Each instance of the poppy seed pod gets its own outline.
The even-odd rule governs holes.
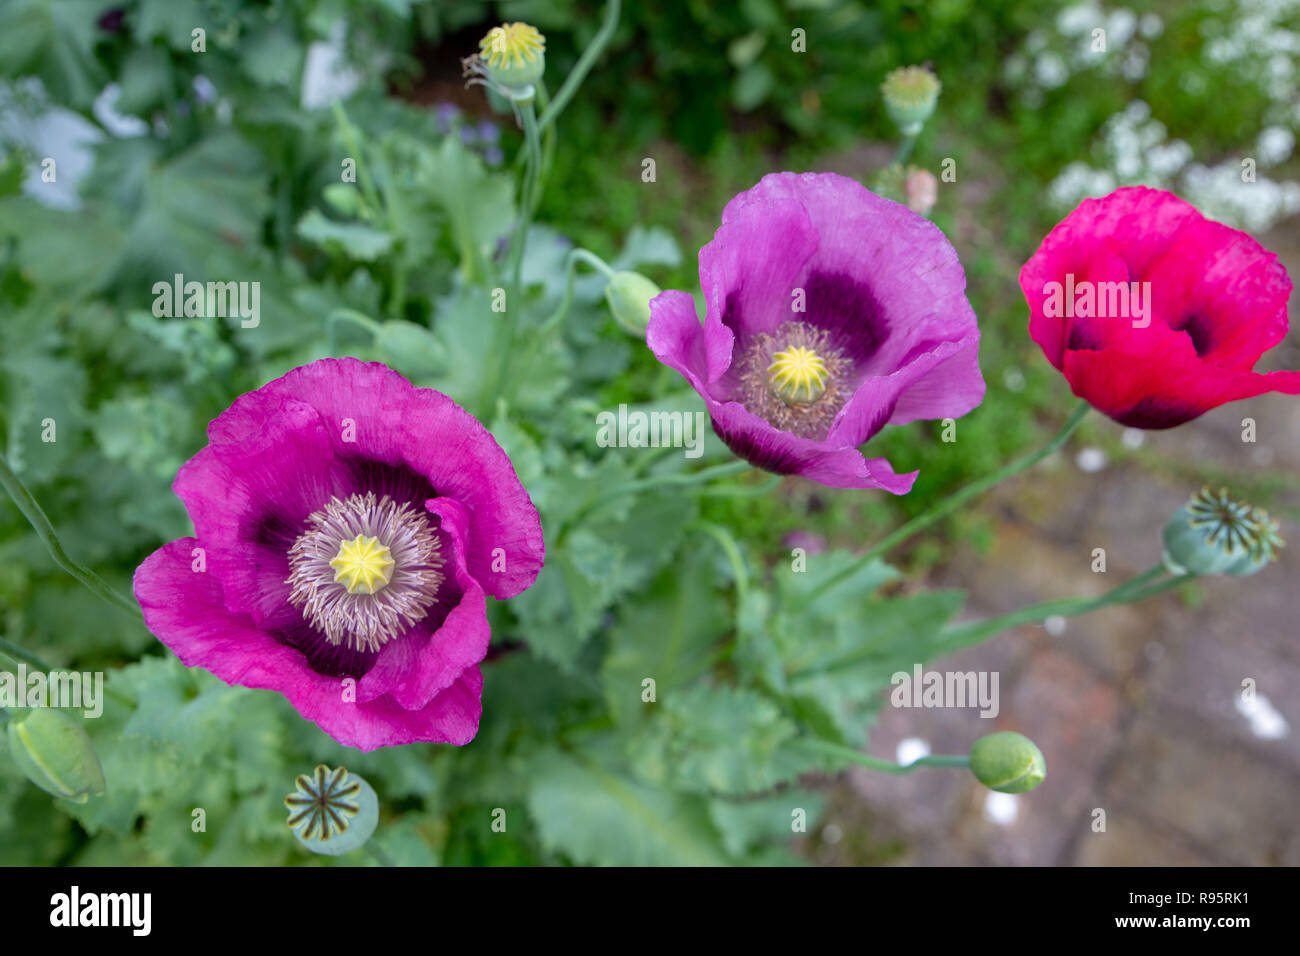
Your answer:
[[[493,27],[480,41],[479,58],[485,68],[487,76],[497,84],[511,91],[525,91],[542,78],[545,68],[545,37],[534,27],[521,21]]]
[[[880,88],[888,114],[905,136],[916,136],[934,112],[942,84],[930,70],[920,66],[910,66],[897,69],[887,75]]]
[[[1174,514],[1164,529],[1165,563],[1175,574],[1211,574],[1245,576],[1257,572],[1270,563],[1284,543],[1279,533],[1279,526],[1264,511],[1233,499],[1224,488],[1214,492],[1205,487]]]
[[[295,779],[296,790],[286,797],[284,803],[289,812],[287,824],[300,844],[311,852],[323,855],[338,856],[362,846],[375,831],[378,821],[378,799],[373,789],[364,779],[342,767],[334,769],[319,764],[311,774],[300,775]]]
[[[970,752],[970,768],[973,774],[982,784],[998,792],[1017,794],[1031,791],[1044,781],[1047,772],[1043,755],[1033,742],[1021,734],[1008,730],[987,735],[976,741]]]
[[[105,789],[105,780],[98,757],[88,736],[77,719],[57,709],[38,708],[8,722],[7,733],[11,754],[16,765],[31,782],[48,793],[78,803],[86,803],[90,796],[102,794]]]

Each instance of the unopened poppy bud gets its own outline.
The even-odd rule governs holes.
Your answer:
[[[102,794],[105,789],[105,781],[99,759],[89,738],[78,719],[56,709],[38,708],[8,722],[7,733],[11,754],[16,765],[33,784],[50,794],[79,803],[86,803],[90,796]]]
[[[1016,794],[1028,792],[1037,787],[1047,777],[1044,756],[1034,743],[1022,734],[1004,731],[987,735],[977,740],[971,749],[969,757],[971,772],[981,783],[995,791]]]
[[[662,292],[655,283],[639,273],[628,271],[618,271],[612,275],[606,287],[605,297],[612,314],[620,326],[638,338],[644,338],[650,317],[649,302]]]
[[[934,112],[942,84],[930,70],[919,66],[909,66],[897,69],[888,74],[882,84],[881,89],[887,112],[905,136],[916,136]]]
[[[1272,561],[1284,543],[1279,533],[1279,525],[1263,510],[1232,498],[1225,488],[1215,491],[1204,488],[1172,516],[1163,533],[1166,566],[1175,573],[1212,574],[1243,576],[1255,573]]]
[[[545,37],[534,27],[521,21],[493,27],[481,40],[479,58],[491,80],[510,91],[525,91],[542,78],[545,67]]]
[[[378,801],[375,792],[365,780],[341,767],[334,769],[319,764],[311,774],[300,775],[295,779],[296,790],[285,798],[284,804],[289,811],[287,823],[297,839],[305,848],[316,854],[337,856],[358,848],[366,842],[376,829],[378,821]]]

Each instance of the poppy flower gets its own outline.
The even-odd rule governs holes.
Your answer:
[[[1029,331],[1050,362],[1067,377],[1073,392],[1123,425],[1146,429],[1172,428],[1225,403],[1273,391],[1300,395],[1300,372],[1280,371],[1264,374],[1252,371],[1262,354],[1284,339],[1288,329],[1287,304],[1292,285],[1283,266],[1250,235],[1203,217],[1193,206],[1167,192],[1144,187],[1123,187],[1100,199],[1085,200],[1052,230],[1020,272],[1020,284],[1031,310]]]
[[[386,366],[349,359],[324,359],[299,368],[240,398],[208,426],[209,443],[182,467],[172,487],[188,509],[196,534],[160,547],[136,570],[133,587],[148,626],[186,665],[204,667],[228,684],[276,690],[338,742],[365,750],[419,741],[465,744],[475,736],[481,713],[482,661],[490,639],[485,593],[507,599],[532,585],[545,553],[539,518],[508,457],[482,425],[443,393],[413,386]]]
[[[865,459],[857,447],[889,424],[961,416],[979,404],[985,391],[978,364],[979,327],[965,295],[965,277],[954,249],[935,225],[903,206],[872,193],[855,181],[835,174],[771,174],[727,204],[716,237],[699,252],[699,273],[708,311],[702,326],[690,294],[667,290],[652,301],[646,342],[659,360],[680,372],[704,400],[718,435],[735,453],[756,466],[778,474],[799,475],[829,486],[879,488],[901,495],[910,490],[917,473],[897,475],[887,459]]]

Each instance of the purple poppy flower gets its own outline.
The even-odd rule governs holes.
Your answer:
[[[717,433],[739,457],[776,474],[797,474],[829,486],[882,488],[898,495],[911,489],[917,473],[898,475],[886,459],[867,459],[856,449],[887,424],[961,416],[978,405],[985,391],[977,360],[979,335],[975,314],[965,296],[965,276],[952,246],[935,225],[903,206],[873,194],[857,182],[835,174],[771,174],[727,204],[714,239],[700,251],[699,272],[708,312],[702,327],[690,294],[667,290],[652,300],[646,342],[659,360],[680,372],[704,399]]]
[[[507,599],[533,584],[544,559],[539,517],[505,453],[476,419],[438,391],[417,388],[386,366],[349,359],[324,359],[300,368],[238,399],[208,427],[209,444],[182,467],[173,485],[195,525],[195,536],[176,540],[154,552],[136,571],[133,585],[148,627],[188,666],[202,666],[229,684],[280,691],[305,716],[341,743],[365,750],[419,741],[465,744],[475,736],[481,713],[482,661],[490,639],[484,592]]]

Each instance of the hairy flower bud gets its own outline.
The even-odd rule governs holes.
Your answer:
[[[655,283],[639,273],[628,271],[617,271],[610,279],[605,291],[606,302],[619,325],[633,335],[643,339],[650,317],[649,302],[662,291]]]
[[[32,783],[51,794],[78,803],[86,803],[90,796],[102,794],[105,789],[105,781],[100,763],[92,744],[79,720],[57,709],[38,708],[8,722],[7,733],[11,754],[17,766]]]
[[[976,741],[970,752],[970,770],[981,783],[995,791],[1016,794],[1032,791],[1045,779],[1047,771],[1043,755],[1033,742],[1021,734],[1008,730],[987,735]]]

